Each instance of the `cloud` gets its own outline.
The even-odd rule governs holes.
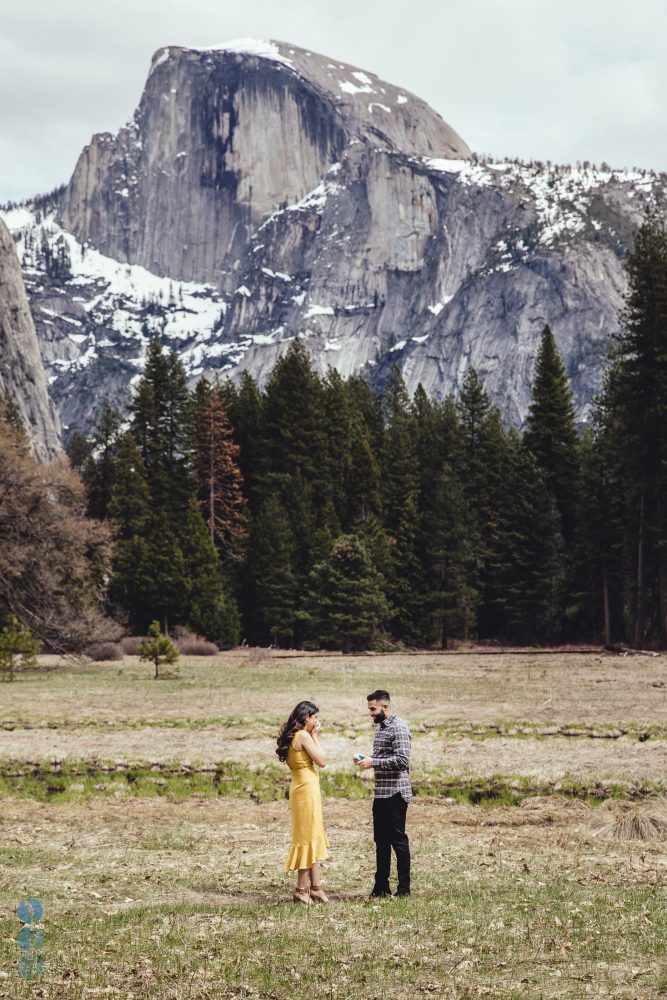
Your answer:
[[[0,105],[0,201],[44,191],[69,178],[81,150],[95,131],[116,131],[138,104],[152,53],[163,44],[208,45],[247,36],[279,38],[360,66],[425,98],[474,149],[496,155],[570,162],[580,159],[667,169],[667,136],[660,107],[667,89],[667,64],[663,51],[667,28],[667,7],[662,0],[636,0],[633,5],[612,0],[476,0],[468,6],[453,0],[326,0],[247,0],[234,6],[210,0],[118,0],[111,4],[94,4],[81,0],[30,0],[4,9],[0,53],[0,89],[11,97]]]

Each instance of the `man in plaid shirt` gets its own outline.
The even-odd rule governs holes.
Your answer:
[[[409,841],[405,830],[407,807],[412,795],[409,773],[411,738],[409,727],[393,712],[388,691],[377,690],[367,696],[369,712],[377,728],[374,740],[372,757],[355,758],[356,765],[362,769],[375,768],[375,787],[373,807],[374,838],[376,846],[376,865],[375,882],[370,895],[375,898],[391,896],[389,881],[392,847],[396,856],[398,880],[397,896],[410,896],[410,858]]]

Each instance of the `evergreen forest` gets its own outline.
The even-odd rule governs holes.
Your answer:
[[[134,634],[145,634],[154,619],[168,632],[181,625],[225,648],[240,643],[349,651],[396,646],[439,648],[470,640],[515,644],[616,643],[662,648],[667,640],[667,238],[663,223],[650,216],[640,229],[627,262],[629,287],[619,335],[613,339],[602,391],[584,428],[577,428],[568,378],[551,329],[544,327],[537,359],[530,410],[523,431],[504,425],[476,371],[468,369],[458,395],[436,402],[419,387],[411,398],[396,367],[379,393],[360,377],[343,378],[333,369],[318,375],[299,339],[293,341],[262,387],[246,373],[238,383],[200,381],[192,391],[177,356],[154,337],[127,413],[106,406],[91,439],[75,431],[68,440],[68,457],[85,485],[85,517],[101,524],[105,539],[97,543],[96,600],[107,616]],[[0,572],[0,590],[6,608],[26,623]],[[7,415],[0,422],[5,439],[18,432]]]

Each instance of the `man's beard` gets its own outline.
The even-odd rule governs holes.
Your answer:
[[[373,720],[375,725],[379,725],[383,721],[386,719],[386,714],[384,709],[375,716]]]

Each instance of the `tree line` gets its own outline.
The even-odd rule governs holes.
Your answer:
[[[181,362],[154,337],[126,416],[106,407],[91,440],[75,432],[67,444],[70,461],[85,483],[88,523],[101,524],[111,545],[109,560],[95,578],[107,614],[135,633],[144,633],[156,618],[166,631],[182,624],[222,646],[247,643],[354,650],[387,644],[446,648],[452,641],[473,639],[511,643],[616,642],[663,647],[667,636],[667,518],[664,487],[667,468],[667,237],[661,221],[648,217],[627,260],[629,287],[619,335],[614,338],[603,387],[586,428],[577,429],[569,382],[551,329],[544,328],[537,358],[530,410],[523,431],[505,427],[475,370],[468,369],[458,396],[433,401],[420,386],[411,398],[396,367],[379,393],[361,378],[316,373],[300,340],[293,341],[262,388],[246,372],[238,384],[201,382],[190,392]]]

